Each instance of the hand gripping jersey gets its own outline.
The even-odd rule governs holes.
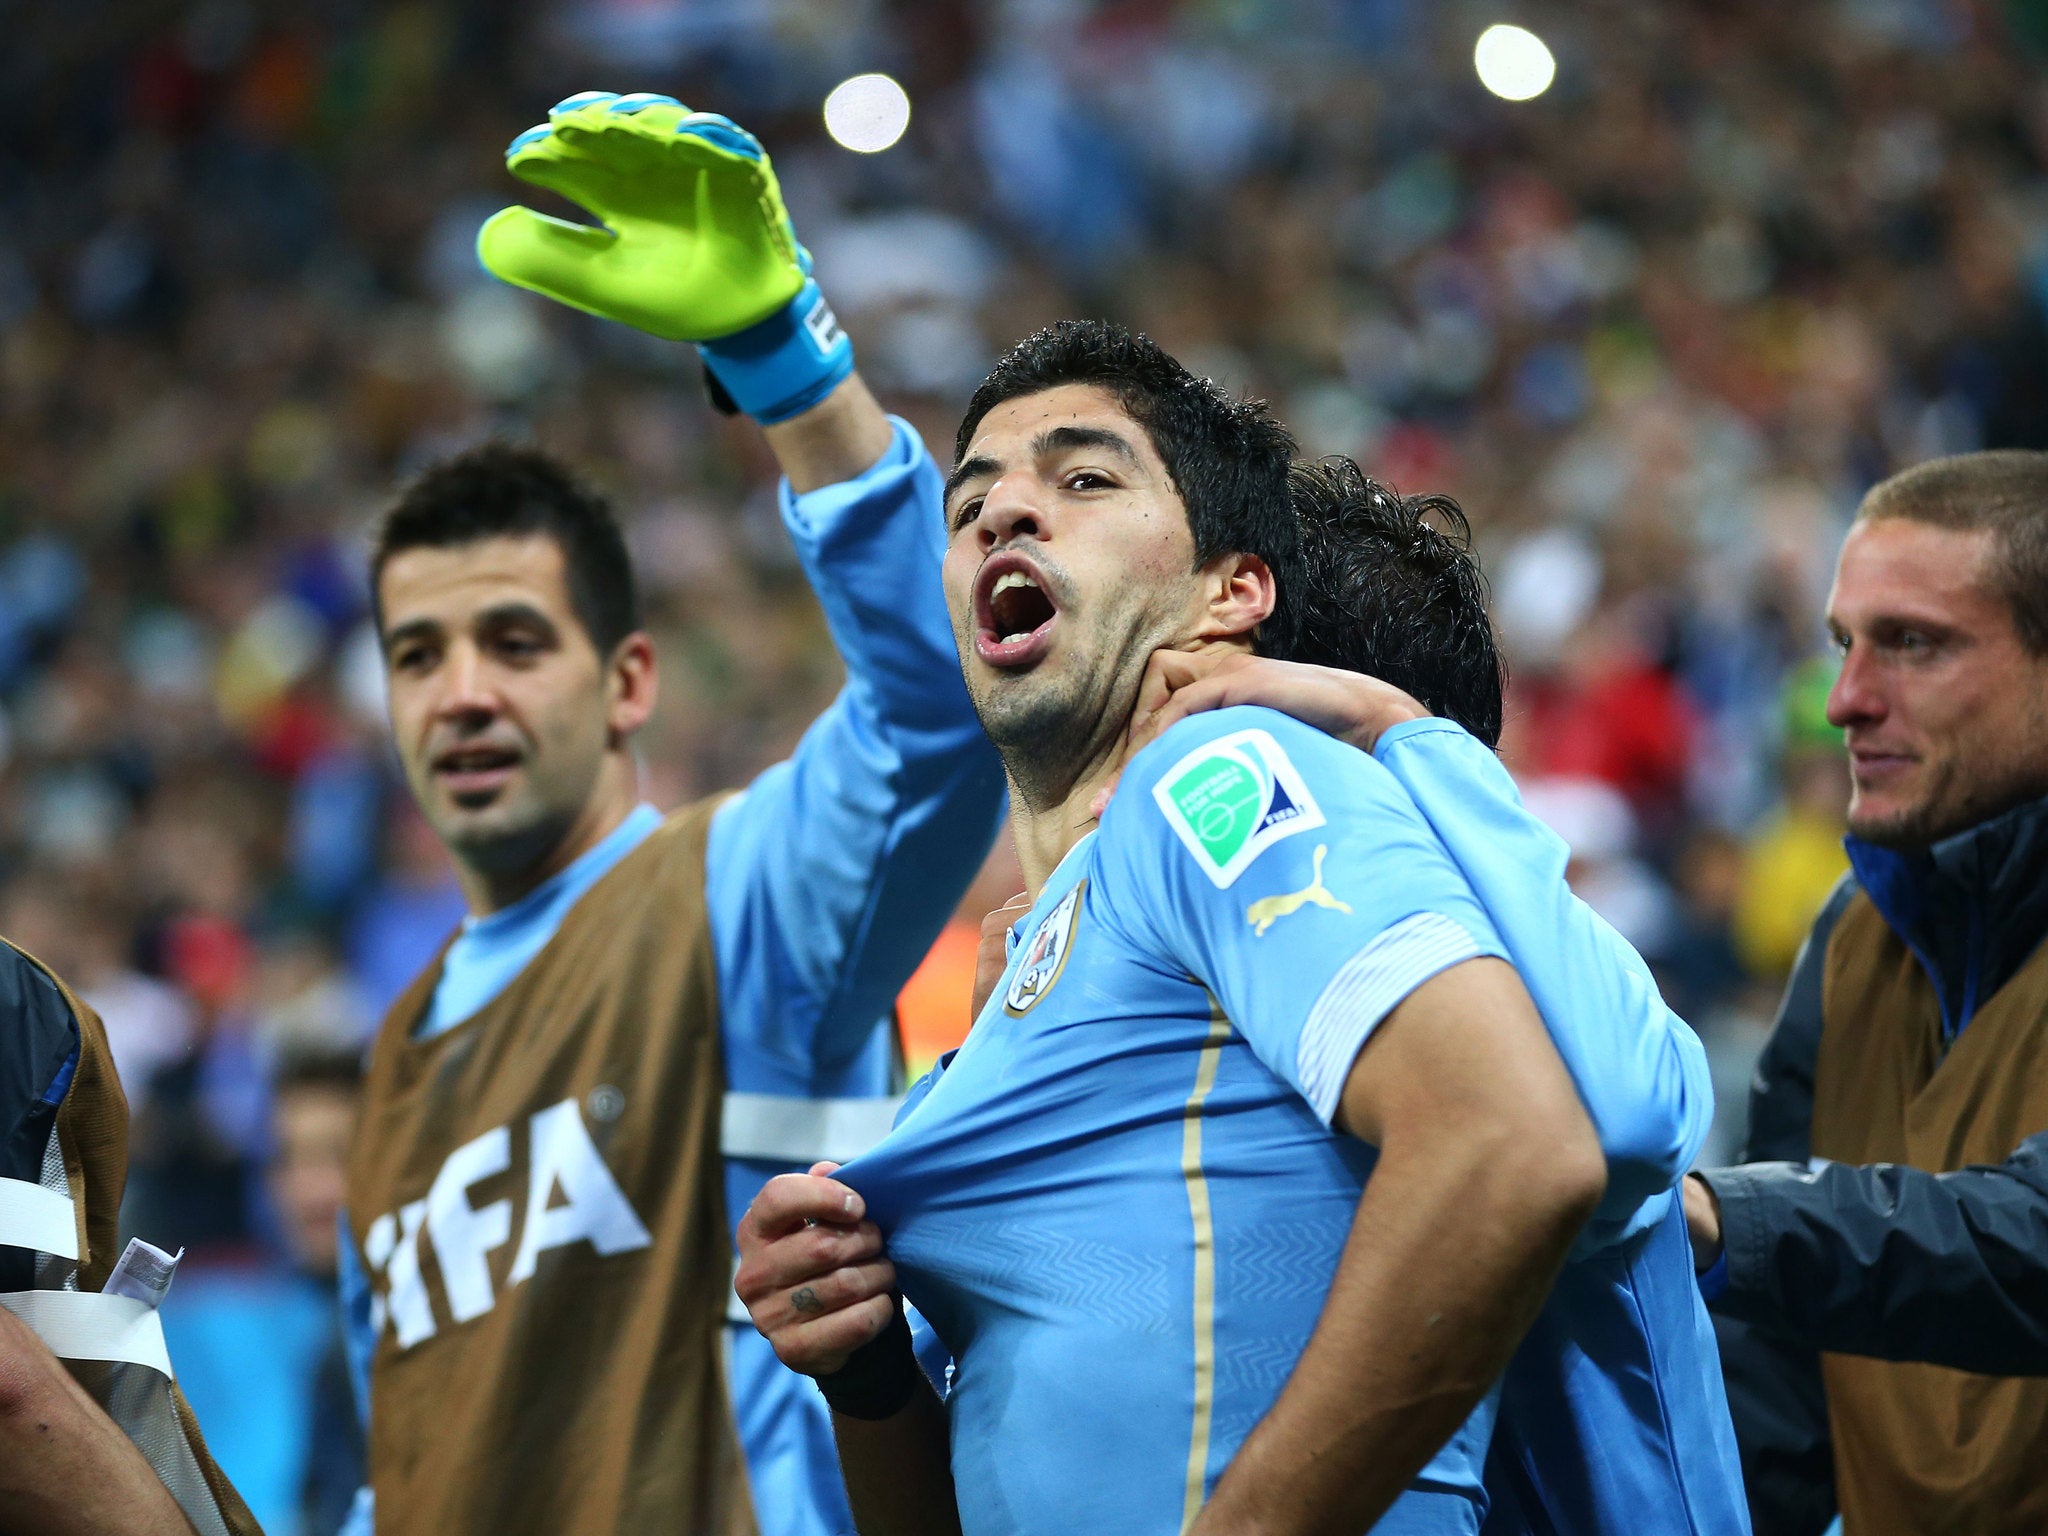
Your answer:
[[[0,1022],[7,1032],[0,1067],[0,1303],[19,1316],[139,1447],[200,1536],[261,1536],[256,1523],[209,1453],[174,1381],[154,1303],[137,1296],[101,1293],[116,1262],[116,1228],[127,1169],[127,1107],[98,1016],[41,964],[0,940]]]
[[[1107,1190],[1116,1169],[1081,1158],[1014,1204],[1050,1228],[1038,1272],[1067,1280],[1055,1299],[1010,1300],[987,1254],[1021,1253],[1008,1167],[1079,1150],[1087,1121],[1134,1113],[1116,977],[1129,978],[1142,1005],[1173,976],[1242,968],[1250,1018],[1275,1005],[1309,1021],[1295,1044],[1296,1085],[1333,1093],[1363,1033],[1434,961],[1397,935],[1438,934],[1448,956],[1462,951],[1429,898],[1478,899],[1484,917],[1458,916],[1478,952],[1504,952],[1516,963],[1585,1099],[1609,1159],[1611,1191],[1513,1368],[1485,1493],[1501,1499],[1488,1530],[1733,1533],[1744,1529],[1732,1438],[1671,1186],[1690,1162],[1712,1113],[1703,1055],[1691,1032],[1664,1007],[1642,961],[1563,886],[1564,846],[1527,814],[1492,753],[1450,723],[1432,719],[1386,733],[1373,763],[1261,710],[1219,713],[1274,738],[1293,773],[1275,771],[1255,798],[1267,747],[1218,724],[1207,739],[1249,779],[1211,769],[1178,728],[1134,763],[1099,836],[1077,848],[1016,929],[1011,969],[960,1055],[913,1094],[894,1137],[842,1172],[900,1223],[889,1238],[908,1295],[986,1354],[985,1335],[1047,1338],[1029,1360],[1048,1380],[998,1361],[957,1363],[956,1391],[993,1370],[999,1391],[1056,1393],[1052,1429],[1096,1388],[1084,1357],[1121,1373],[1132,1355],[1128,1340],[1092,1338],[1093,1355],[1063,1353],[1055,1326],[1096,1297],[1126,1297],[1120,1274],[1149,1265],[1152,1314],[1138,1332],[1147,1349],[1170,1320],[1157,1306],[1178,1271],[1202,1289],[1192,1192],[1163,1199],[1141,1236],[1118,1233],[1141,1203]],[[1216,1201],[1219,1101],[1213,1084],[1160,1154],[1182,1175],[1199,1160],[1214,1257],[1206,1266],[1219,1320],[1205,1368],[1213,1406],[1247,1354],[1265,1360],[1266,1376],[1236,1409],[1213,1407],[1203,1491],[1229,1458],[1214,1448],[1220,1421],[1235,1444],[1291,1371],[1299,1342],[1254,1339],[1267,1285],[1284,1311],[1314,1315],[1358,1196],[1355,1184],[1332,1204],[1317,1235],[1292,1220],[1279,1228],[1320,1256],[1312,1279],[1297,1254],[1245,1266],[1248,1281],[1226,1313],[1226,1205]],[[1484,1407],[1382,1528],[1468,1529],[1484,1506],[1468,1455],[1485,1449]],[[1103,956],[1103,924],[1087,925],[1108,890],[1119,904],[1136,888],[1152,915],[1137,944],[1180,948],[1120,973]],[[988,1528],[1004,1527],[1080,1473],[1004,1453],[1009,1501],[988,1512]],[[1097,1263],[1070,1266],[1079,1226],[1059,1211],[1068,1176],[1115,1206]],[[924,1097],[945,1103],[984,1032],[1008,1038],[988,1105],[959,1094],[952,1115],[925,1122]],[[1102,1475],[1125,1477],[1132,1421],[1177,1417],[1155,1405],[1070,1438],[1084,1470],[1090,1433],[1116,1449]],[[954,1405],[962,1503],[984,1501],[981,1485],[972,1399]],[[1194,990],[1180,1048],[1216,1029],[1205,1003],[1222,985]],[[1210,914],[1234,944],[1160,931]],[[1371,1156],[1347,1137],[1300,1143],[1338,1161]],[[1053,1529],[1099,1492],[1092,1483],[1031,1528]],[[937,1211],[926,1208],[934,1141],[948,1168]],[[1150,831],[1149,846],[1112,864],[1108,843]],[[906,1246],[941,1271],[937,1286],[907,1272]],[[1234,822],[1233,801],[1256,798],[1261,818],[1248,832]],[[1153,1021],[1126,1042],[1151,1071]],[[1196,1403],[1198,1372],[1183,1368],[1179,1400]],[[1240,1031],[1262,1063],[1266,1029]],[[1265,1204],[1291,1216],[1297,1202],[1285,1194]],[[1353,926],[1392,920],[1372,938]],[[1337,826],[1363,841],[1331,842]],[[1090,1051],[1112,1053],[1096,1074]]]

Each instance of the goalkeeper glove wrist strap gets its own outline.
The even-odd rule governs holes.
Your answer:
[[[768,425],[788,420],[816,406],[853,371],[853,348],[814,280],[808,280],[795,298],[778,312],[748,329],[698,345],[705,365],[741,411]]]
[[[869,1421],[879,1421],[893,1417],[912,1401],[923,1369],[918,1365],[907,1320],[899,1304],[892,1322],[877,1337],[853,1352],[839,1372],[814,1379],[834,1414]]]

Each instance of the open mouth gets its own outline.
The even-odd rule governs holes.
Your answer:
[[[1045,653],[1058,609],[1040,572],[1022,555],[1006,553],[990,557],[978,574],[975,593],[976,652],[984,661],[1001,668],[1021,667],[1036,661]]]
[[[497,745],[471,744],[449,749],[435,756],[432,767],[435,775],[459,804],[489,799],[499,791],[517,769],[521,759],[520,753],[513,748]]]

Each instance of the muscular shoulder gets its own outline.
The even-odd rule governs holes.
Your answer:
[[[1371,757],[1285,715],[1258,706],[1238,706],[1183,719],[1138,754],[1129,765],[1103,824],[1104,844],[1122,848],[1177,842],[1215,886],[1227,887],[1271,845],[1326,824],[1340,811],[1353,825],[1383,820],[1396,824],[1420,823],[1418,811],[1390,772]]]

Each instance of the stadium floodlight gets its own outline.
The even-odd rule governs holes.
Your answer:
[[[1507,100],[1520,101],[1537,97],[1552,84],[1556,71],[1555,59],[1546,44],[1531,31],[1509,24],[1497,24],[1487,27],[1478,38],[1474,54],[1474,64],[1482,85],[1490,92]]]
[[[902,86],[887,74],[869,73],[849,78],[834,88],[824,101],[823,114],[826,128],[833,141],[857,153],[871,154],[886,150],[898,141],[906,129],[910,115],[910,101]]]

